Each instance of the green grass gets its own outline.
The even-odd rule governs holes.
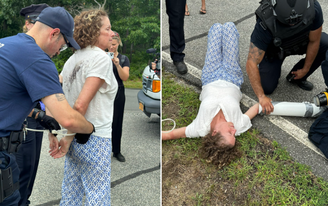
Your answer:
[[[227,169],[231,174],[235,168],[235,165],[241,165],[241,169],[237,170],[234,175],[227,176],[232,179],[240,182],[244,180],[246,176],[249,181],[248,184],[250,188],[255,185],[264,185],[263,189],[259,195],[262,197],[261,204],[268,205],[328,205],[328,183],[319,178],[314,177],[309,167],[305,165],[294,162],[285,149],[280,147],[276,142],[271,145],[276,147],[271,155],[269,152],[258,151],[254,153],[256,146],[253,139],[249,137],[253,136],[256,138],[255,134],[247,133],[240,136],[237,140],[242,143],[242,149],[245,155],[240,159],[230,165]],[[248,162],[251,157],[252,165]],[[250,203],[255,204],[255,202],[250,201]],[[248,172],[254,170],[257,172]],[[245,144],[251,145],[246,147]]]
[[[129,80],[123,82],[123,83],[125,87],[125,88],[136,89],[142,89],[142,80],[140,79],[141,80],[137,79],[131,80],[127,79]]]
[[[180,191],[180,196],[177,200],[186,202],[191,201],[191,205],[215,205],[215,201],[220,200],[221,204],[234,205],[298,205],[309,206],[316,205],[320,206],[328,205],[328,183],[321,178],[314,175],[309,166],[295,162],[290,156],[284,147],[283,149],[276,141],[271,141],[261,136],[261,132],[255,129],[252,129],[236,138],[240,144],[239,148],[243,153],[242,157],[234,161],[227,166],[221,168],[217,168],[207,162],[199,156],[198,151],[201,145],[201,138],[190,139],[188,138],[162,142],[163,163],[173,160],[168,158],[170,153],[174,153],[175,164],[174,168],[178,168],[180,163],[187,172],[194,171],[202,172],[197,176],[203,181],[196,181],[192,187],[187,184],[191,179],[186,179],[184,183],[182,179],[175,180],[180,184],[185,184],[189,189],[188,194],[184,194]],[[175,115],[174,119],[177,123],[177,127],[187,126],[196,117],[199,105],[199,95],[194,90],[182,85],[177,84],[174,77],[170,74],[163,75],[163,119],[170,118]],[[170,185],[178,184],[173,182],[174,176],[170,177]],[[174,106],[178,107],[176,111],[169,111]],[[163,180],[163,186],[168,185],[165,178]],[[163,173],[168,172],[163,164]],[[225,200],[222,194],[227,195]],[[166,193],[163,193],[163,198],[165,198]],[[194,191],[191,188],[199,188]]]
[[[203,199],[203,195],[201,194],[196,193],[196,196],[191,198],[194,199],[196,201],[196,205],[199,206],[203,205],[202,204]]]
[[[162,96],[162,105],[165,106],[163,105],[175,104],[179,106],[179,110],[177,114],[175,114],[179,117],[175,120],[177,124],[177,127],[186,126],[184,125],[189,124],[196,116],[198,114],[193,111],[198,110],[200,102],[199,99],[199,95],[190,88],[179,85],[174,82],[173,76],[167,76],[164,78],[162,78],[163,91]],[[163,119],[168,118],[167,114],[163,114]],[[165,87],[165,92],[164,90]]]

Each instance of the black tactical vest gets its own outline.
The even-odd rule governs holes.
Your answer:
[[[309,33],[315,17],[314,0],[309,0],[310,6],[303,14],[303,20],[297,24],[293,26],[286,25],[277,20],[274,15],[274,11],[270,3],[271,0],[263,0],[259,3],[261,4],[258,8],[255,13],[257,17],[261,19],[260,26],[265,30],[269,30],[273,36],[273,40],[268,47],[266,53],[267,58],[279,56],[280,60],[290,55],[301,54],[305,54],[309,40]]]

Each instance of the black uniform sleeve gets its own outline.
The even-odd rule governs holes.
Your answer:
[[[312,28],[310,29],[312,30],[316,30],[322,26],[324,21],[321,6],[318,1],[315,1],[314,3],[315,13],[315,17]]]
[[[266,50],[271,42],[272,42],[273,38],[272,34],[271,33],[268,29],[264,30],[260,25],[261,20],[258,18],[253,31],[251,35],[251,41],[255,46],[264,51],[266,51]]]

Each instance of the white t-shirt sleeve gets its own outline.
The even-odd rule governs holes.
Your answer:
[[[240,118],[238,119],[240,120],[239,123],[237,130],[235,135],[238,136],[243,133],[247,131],[252,126],[250,118],[246,115],[245,114],[241,114]]]
[[[99,92],[104,93],[108,92],[110,89],[112,85],[112,80],[113,76],[115,78],[113,74],[113,67],[110,59],[108,55],[104,52],[99,52],[99,54],[95,55],[95,57],[93,60],[92,65],[89,66],[91,67],[87,67],[86,76],[86,78],[91,77],[97,77],[101,79],[105,80],[105,82],[103,86],[99,89]]]
[[[211,122],[215,115],[220,111],[220,107],[219,106],[215,104],[210,104],[213,102],[205,100],[201,102],[197,116],[190,125],[188,125],[185,132],[186,136],[187,137],[191,138],[198,137],[203,137],[207,135],[210,131],[210,128]]]

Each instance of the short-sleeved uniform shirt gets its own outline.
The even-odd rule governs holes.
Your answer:
[[[249,117],[242,112],[240,108],[240,101],[242,97],[242,94],[238,86],[232,83],[222,80],[217,80],[202,87],[202,91],[200,95],[200,99],[201,103],[197,116],[190,125],[187,126],[185,133],[186,137],[203,137],[210,133],[210,125],[213,119],[221,109],[223,113],[227,122],[232,122],[236,130],[237,130],[235,135],[237,136],[246,131],[252,126],[251,122]]]
[[[58,79],[58,73],[54,64],[51,59],[36,43],[33,37],[23,33],[17,35],[0,39],[0,118],[0,137],[9,135],[10,131],[22,129],[22,123],[40,99],[47,96],[58,93],[63,93],[61,86]]]
[[[251,42],[258,48],[264,51],[266,51],[268,47],[273,40],[273,36],[269,30],[270,29],[264,30],[260,25],[261,20],[262,19],[258,18],[253,31],[251,35]],[[311,30],[313,31],[321,27],[324,21],[321,7],[318,1],[315,1],[314,5],[315,11],[315,17]]]
[[[106,53],[106,52],[95,46],[94,47],[88,46],[88,47],[77,51],[71,56],[65,64],[61,74],[63,77],[63,87],[68,103],[73,107],[83,87],[85,82],[88,77],[97,77],[106,81],[105,82],[96,93],[92,100],[90,102],[87,110],[84,117],[89,121],[94,124],[96,132],[92,133],[96,136],[99,136],[105,138],[111,138],[112,128],[111,128],[113,116],[113,104],[118,89],[117,82],[114,76],[111,59]]]

